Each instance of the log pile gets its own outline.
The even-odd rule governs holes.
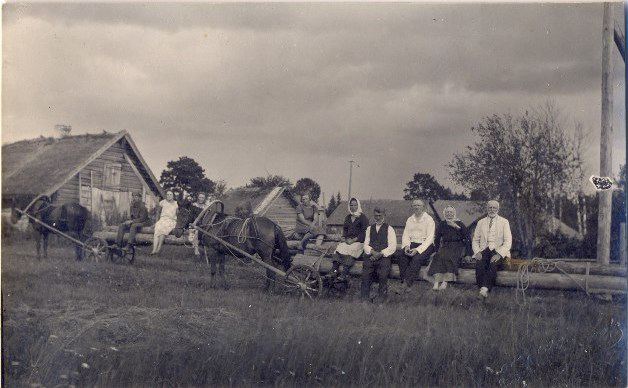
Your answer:
[[[108,242],[115,242],[117,235],[117,227],[113,232],[110,227],[101,231],[94,232],[93,236],[104,240]],[[146,233],[146,229],[150,228],[143,228],[140,233],[136,233],[136,244],[143,245],[149,245],[153,243],[154,231],[150,233]],[[165,244],[176,245],[182,245],[189,243],[188,238],[188,233],[186,230],[181,237],[177,237],[171,234],[167,236],[164,241]],[[128,242],[129,233],[125,233],[124,240]]]
[[[584,287],[591,292],[620,293],[626,293],[627,289],[626,274],[626,269],[595,265],[590,267],[589,275],[578,273],[541,273],[529,272],[527,278],[529,288],[561,290],[580,290]],[[317,256],[298,254],[293,258],[293,265],[302,264],[318,267],[321,273],[326,273],[330,271],[332,266],[331,260]],[[517,287],[520,274],[516,271],[499,271],[497,278],[497,285],[505,287]],[[468,284],[475,284],[475,269],[459,269],[457,283]],[[358,260],[351,270],[351,275],[360,276],[362,272],[362,262]],[[392,264],[390,277],[396,279],[400,278],[399,268],[397,264]],[[420,278],[427,281],[432,281],[431,277],[427,275],[427,267],[421,267]],[[581,271],[580,266],[571,266],[577,272]],[[593,267],[598,274],[593,274]],[[604,273],[613,275],[602,275]]]

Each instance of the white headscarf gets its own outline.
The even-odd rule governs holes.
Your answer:
[[[451,226],[457,229],[461,229],[460,228],[456,223],[456,222],[461,221],[457,218],[456,213],[456,209],[452,206],[446,206],[443,210],[443,214],[445,214],[445,210],[451,209],[453,213],[453,218],[451,219],[447,219],[445,215],[444,217],[446,222]]]
[[[348,202],[348,210],[351,215],[357,218],[358,217],[362,214],[362,210],[360,200],[354,197],[352,197]],[[352,212],[350,208],[350,204],[352,200],[355,200],[357,203],[357,208],[356,212]]]

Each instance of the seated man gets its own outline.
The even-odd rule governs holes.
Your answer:
[[[142,200],[140,193],[134,192],[132,194],[132,202],[130,206],[130,219],[124,222],[118,227],[118,231],[116,241],[117,246],[121,248],[124,247],[124,236],[125,232],[129,231],[129,236],[128,243],[132,246],[135,242],[136,233],[141,230],[141,228],[147,224],[149,220],[148,216],[148,212],[145,205]]]
[[[472,242],[472,247],[476,264],[476,282],[480,289],[479,293],[484,298],[488,298],[488,293],[495,284],[497,272],[503,265],[503,259],[510,256],[510,251],[512,243],[512,239],[511,232],[508,220],[498,215],[499,207],[499,202],[492,200],[487,203],[487,217],[479,220],[476,226]]]
[[[394,254],[399,265],[402,282],[405,283],[405,291],[409,293],[415,280],[418,276],[420,272],[421,266],[428,264],[431,255],[435,252],[435,248],[433,244],[435,232],[435,223],[431,216],[425,210],[425,204],[421,199],[412,200],[412,205],[413,214],[407,219],[402,238],[402,249]]]
[[[361,287],[361,298],[365,299],[369,298],[370,290],[374,275],[376,275],[379,286],[379,297],[383,299],[387,297],[388,286],[387,282],[391,267],[391,257],[395,252],[397,243],[395,231],[391,226],[384,222],[385,216],[385,210],[375,207],[374,213],[375,224],[370,225],[366,230],[365,234],[362,278]]]
[[[200,192],[197,196],[197,200],[190,206],[191,211],[191,215],[190,220],[194,221],[203,210],[207,207],[206,202],[206,197],[204,193]],[[189,235],[189,239],[194,247],[194,253],[196,257],[200,256],[199,246],[198,231],[195,229],[190,229]]]
[[[319,209],[317,204],[313,201],[312,201],[309,193],[304,193],[301,198],[301,202],[297,207],[297,222],[295,232],[303,236],[300,243],[300,247],[304,252],[310,238],[315,237],[324,236],[324,231],[322,225],[316,222]]]

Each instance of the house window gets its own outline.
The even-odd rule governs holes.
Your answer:
[[[104,168],[104,173],[103,186],[109,188],[120,188],[121,170],[121,163],[105,163]]]

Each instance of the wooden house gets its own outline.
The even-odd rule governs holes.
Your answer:
[[[253,214],[266,216],[278,224],[286,236],[291,236],[294,232],[296,226],[297,210],[298,202],[291,192],[291,191],[283,187],[277,187],[267,190],[262,190],[244,187],[230,190],[226,194],[226,198],[222,199],[225,205],[225,211],[229,214],[237,214],[242,211],[241,215]]]
[[[94,219],[102,225],[116,224],[128,217],[132,192],[140,193],[150,211],[163,195],[162,188],[144,160],[128,132],[122,131],[117,133],[88,134],[58,138],[42,138],[20,141],[2,146],[2,201],[3,208],[10,206],[11,200],[15,199],[20,203],[40,195],[47,195],[56,203],[78,202],[89,209]]]
[[[471,236],[474,232],[477,221],[486,216],[485,201],[455,200],[438,200],[429,204],[426,210],[437,223],[444,219],[443,211],[446,206],[453,206],[456,210],[457,217],[468,227]],[[377,200],[373,201],[361,201],[362,208],[367,217],[372,221],[373,210],[376,205],[387,209],[386,221],[395,229],[400,242],[407,218],[412,214],[411,201],[399,200]],[[344,220],[348,212],[347,202],[343,200],[330,216],[327,222],[331,234],[341,234]],[[553,217],[548,217],[547,224],[547,230],[561,233],[568,237],[582,239],[581,235],[563,222]],[[515,228],[511,222],[511,231],[513,235],[513,252],[517,252],[520,239]],[[512,219],[507,209],[501,209],[500,214],[508,219]]]
[[[411,201],[401,200],[365,200],[361,201],[362,210],[372,224],[374,222],[373,215],[373,211],[376,206],[386,210],[385,222],[394,228],[400,242],[406,221],[412,213],[411,206]],[[342,230],[345,218],[348,213],[348,206],[347,201],[342,201],[327,219],[327,224],[331,234],[342,234]],[[425,210],[434,218],[433,209],[428,206]]]

